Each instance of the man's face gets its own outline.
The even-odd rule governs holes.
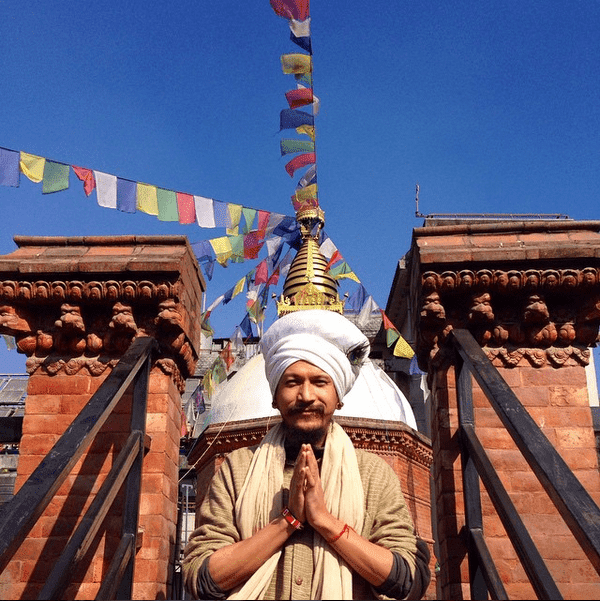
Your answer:
[[[332,378],[325,372],[311,363],[302,360],[296,362],[286,369],[278,384],[275,395],[275,403],[281,413],[284,423],[289,429],[301,432],[309,432],[322,431],[324,437],[338,403],[338,397]]]

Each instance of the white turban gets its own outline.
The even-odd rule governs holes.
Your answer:
[[[280,379],[287,368],[298,360],[304,360],[316,366],[328,374],[332,378],[340,402],[351,389],[358,375],[361,366],[368,356],[370,346],[367,338],[358,328],[342,315],[327,310],[302,310],[285,316],[279,319],[267,330],[261,341],[261,349],[264,355],[266,377],[269,383],[271,392],[274,396]]]

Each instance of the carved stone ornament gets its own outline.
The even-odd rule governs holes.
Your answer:
[[[585,267],[580,269],[468,270],[436,272],[432,270],[422,273],[419,318],[419,338],[417,354],[422,368],[435,357],[451,330],[455,328],[468,328],[493,362],[507,366],[515,366],[523,360],[534,366],[588,365],[590,358],[590,347],[597,343],[600,324],[600,273],[597,267]]]
[[[40,368],[50,374],[60,373],[75,374],[84,369],[91,375],[98,376],[114,366],[137,336],[154,336],[159,343],[162,370],[171,375],[182,391],[185,379],[180,372],[193,373],[196,359],[194,350],[183,329],[183,312],[178,302],[178,284],[170,282],[130,281],[119,282],[110,280],[106,281],[0,281],[0,333],[14,337],[18,351],[27,355],[26,368],[30,374]]]

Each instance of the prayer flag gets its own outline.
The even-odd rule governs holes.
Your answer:
[[[302,85],[303,87],[312,88],[313,83],[312,73],[306,73],[302,74],[295,74],[294,76],[296,81],[298,85]]]
[[[305,152],[314,152],[315,148],[315,145],[313,141],[306,140],[286,139],[282,139],[280,142],[280,148],[282,157],[287,154]]]
[[[233,293],[233,297],[237,296],[239,294],[243,291],[244,285],[246,281],[246,277],[244,276],[237,282],[234,288]]]
[[[272,233],[277,226],[282,222],[285,216],[280,214],[274,213],[270,213],[269,219],[266,230],[268,233]]]
[[[302,154],[295,157],[285,165],[285,168],[290,177],[293,177],[295,172],[299,169],[308,165],[316,163],[316,155],[313,151],[309,153]]]
[[[290,54],[281,55],[281,63],[284,74],[301,74],[310,73],[312,70],[312,63],[311,56],[309,55],[298,53],[294,53]]]
[[[177,205],[179,217],[179,224],[191,224],[195,222],[196,218],[194,198],[192,195],[177,192]]]
[[[258,215],[258,224],[257,226],[259,234],[264,237],[271,214],[267,211],[259,210]]]
[[[228,259],[233,255],[233,251],[231,245],[230,239],[226,236],[218,238],[213,239],[209,240],[214,251],[218,262],[222,265],[226,265]]]
[[[205,240],[190,244],[191,245],[194,255],[199,262],[206,258],[212,258],[213,254],[212,248],[208,240]]]
[[[312,54],[312,47],[310,35],[310,18],[301,21],[294,19],[289,19],[289,24],[291,32],[290,35],[290,40],[304,50]]]
[[[267,282],[267,286],[276,285],[278,282],[280,275],[280,271],[278,266],[274,271],[269,278]]]
[[[319,250],[324,257],[328,259],[332,257],[338,249],[337,248],[330,238],[326,238],[320,246]]]
[[[267,260],[265,259],[259,263],[256,268],[256,271],[254,279],[255,284],[265,284],[267,281],[268,271],[267,264]]]
[[[40,183],[43,179],[44,168],[46,159],[38,156],[20,151],[20,169],[33,183]]]
[[[360,284],[355,291],[347,300],[345,304],[345,311],[351,313],[358,313],[364,304],[365,300],[367,296],[367,292],[364,286]]]
[[[249,314],[246,314],[246,315],[240,324],[239,323],[240,328],[246,336],[247,337],[252,337],[253,335],[252,327]]]
[[[96,182],[93,173],[91,169],[84,168],[76,166],[72,166],[73,170],[78,178],[79,180],[83,182],[84,192],[88,197],[96,187]]]
[[[226,233],[232,235],[238,235],[238,231],[239,225],[241,218],[242,206],[235,204],[228,204],[229,223],[227,229]]]
[[[194,196],[195,209],[197,222],[200,227],[213,228],[215,227],[215,219],[212,199],[199,196]]]
[[[409,374],[414,375],[426,375],[426,372],[422,371],[419,367],[418,365],[418,361],[416,355],[412,356],[409,368]]]
[[[213,201],[214,218],[216,227],[223,227],[227,228],[230,227],[230,218],[227,203],[219,201]]]
[[[356,275],[351,269],[347,263],[343,262],[342,264],[331,269],[329,272],[336,280],[345,278],[350,279],[360,284],[360,281]]]
[[[296,128],[296,132],[299,134],[304,134],[308,136],[314,143],[315,139],[315,130],[314,126],[307,125],[303,125],[301,126]]]
[[[291,109],[283,109],[280,113],[280,130],[289,129],[294,129],[303,125],[307,125],[314,126],[314,117],[307,112]]]
[[[144,213],[154,215],[158,215],[157,188],[154,186],[137,182],[137,208]]]
[[[391,329],[386,329],[386,346],[389,348],[399,338],[399,334],[397,330],[394,328],[389,328]]]
[[[297,37],[292,31],[290,34],[290,40],[302,49],[308,52],[312,55],[312,47],[311,38],[308,36]]]
[[[415,354],[413,350],[403,337],[400,335],[394,347],[393,354],[394,356],[406,358],[411,359]]]
[[[231,342],[228,342],[225,348],[221,351],[220,355],[224,362],[228,371],[235,361],[235,357],[233,355],[231,348]]]
[[[309,17],[309,0],[270,0],[271,6],[277,15],[286,19],[293,19],[303,21]]]
[[[203,269],[204,267],[204,272],[209,281],[211,281],[213,276],[215,261],[216,260],[212,259],[210,260],[204,264]]]
[[[243,229],[243,233],[246,234],[251,230],[257,211],[254,209],[243,207],[242,212],[244,219],[245,224]]]
[[[97,185],[97,202],[99,206],[115,209],[117,208],[117,177],[113,175],[104,173],[99,171],[94,171],[94,175]]]
[[[158,219],[162,221],[179,221],[179,218],[177,206],[177,197],[175,192],[173,191],[160,188],[157,188]]]
[[[338,261],[343,259],[343,258],[340,252],[336,249],[334,253],[330,259],[326,267],[326,270],[328,270]]]
[[[300,188],[306,187],[314,183],[317,183],[317,177],[316,164],[308,168],[303,177],[299,180],[298,185],[299,189]]]
[[[120,178],[117,177],[117,209],[123,212],[132,213],[136,213],[136,198],[137,184],[133,181]]]
[[[244,259],[256,259],[264,243],[264,239],[259,235],[259,232],[253,231],[255,232],[250,232],[244,236],[244,242],[243,240],[244,250]]]
[[[206,313],[209,314],[211,313],[213,309],[217,306],[224,300],[225,296],[225,294],[221,295],[207,308]]]
[[[388,330],[389,329],[391,328],[396,329],[394,325],[387,316],[383,310],[381,310],[382,317],[383,319],[383,323],[384,329]]]
[[[285,93],[286,98],[291,110],[299,107],[313,103],[313,97],[314,97],[312,88],[300,88],[293,90],[291,90]]]
[[[19,187],[20,181],[19,161],[20,157],[19,152],[6,149],[0,148],[0,185],[16,187]]]
[[[52,161],[46,160],[44,167],[42,193],[45,194],[52,193],[68,189],[69,185],[69,166],[65,164]]]
[[[289,250],[281,261],[279,267],[280,273],[280,277],[286,278],[291,267],[291,264],[293,260],[292,250]]]
[[[359,328],[364,328],[368,323],[372,315],[380,311],[378,306],[373,299],[372,296],[369,296],[359,314],[356,324]]]
[[[244,235],[227,236],[230,242],[232,251],[232,256],[239,257],[243,259],[244,255]]]

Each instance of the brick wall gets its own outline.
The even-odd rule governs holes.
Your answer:
[[[570,532],[479,388],[475,384],[473,394],[475,411],[476,431],[502,481],[564,597],[568,599],[596,598],[600,593],[598,575]],[[502,375],[533,418],[596,502],[600,502],[600,483],[596,447],[584,368],[579,366],[556,368],[546,366],[534,369],[528,364],[510,368],[499,368]],[[460,458],[456,433],[458,422],[454,374],[451,370],[436,373],[435,409],[432,426],[438,531],[442,567],[438,592],[442,598],[470,598],[468,566],[460,530],[465,522]],[[487,494],[482,486],[482,507],[484,515],[484,535],[510,598],[535,599],[535,594]]]
[[[144,460],[141,495],[138,547],[133,594],[134,599],[150,599],[168,595],[167,584],[171,576],[168,572],[175,539],[179,442],[181,421],[179,394],[170,377],[155,369],[151,375],[147,420],[147,433],[151,438],[151,447]],[[37,596],[52,569],[54,562],[98,491],[129,434],[131,395],[125,394],[85,454],[77,463],[0,578],[0,599],[31,599]],[[17,491],[101,384],[103,377],[34,374],[30,379],[24,420],[16,487]],[[120,538],[123,490],[105,520],[65,595],[66,599],[85,599],[94,598],[110,564]]]

